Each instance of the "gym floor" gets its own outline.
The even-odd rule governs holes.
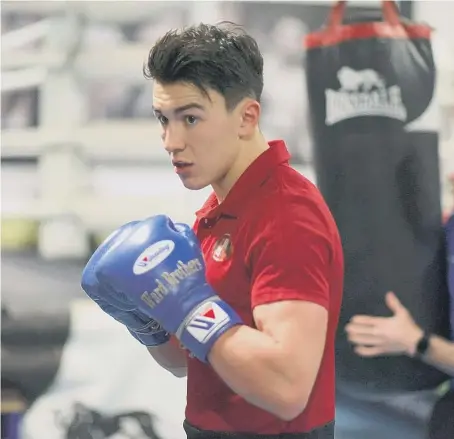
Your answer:
[[[2,300],[4,305],[14,314],[18,315],[23,313],[38,312],[57,312],[67,308],[70,299],[84,297],[79,285],[81,271],[84,263],[71,263],[63,261],[49,263],[42,260],[32,253],[13,253],[3,251],[2,256]],[[430,400],[421,407],[421,398],[412,410],[402,410],[394,408],[388,404],[383,404],[361,401],[352,397],[339,393],[337,400],[336,439],[407,439],[425,439],[424,419],[430,411]],[[408,408],[409,400],[402,405]],[[46,310],[41,306],[46,303]]]

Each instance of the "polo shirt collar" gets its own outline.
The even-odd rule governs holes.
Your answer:
[[[222,215],[235,216],[239,215],[247,199],[253,195],[276,167],[283,163],[289,163],[290,155],[285,144],[281,139],[269,142],[270,148],[264,152],[247,168],[234,185],[223,202],[219,205],[216,195],[212,193],[204,205],[196,214],[197,218],[206,217],[218,217]]]

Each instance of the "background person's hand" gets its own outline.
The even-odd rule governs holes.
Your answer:
[[[355,315],[345,327],[348,339],[355,346],[354,350],[358,355],[366,357],[394,354],[406,354],[411,356],[415,354],[416,346],[423,334],[423,330],[416,324],[408,310],[402,304],[393,292],[386,293],[386,304],[393,313],[393,317],[377,317],[365,315]]]

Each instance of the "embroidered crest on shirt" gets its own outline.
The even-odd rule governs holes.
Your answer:
[[[214,245],[214,249],[212,255],[213,259],[218,262],[222,262],[228,260],[231,256],[233,252],[233,248],[230,234],[225,234],[220,237]]]

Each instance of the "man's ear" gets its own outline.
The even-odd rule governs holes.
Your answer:
[[[239,130],[238,134],[240,138],[246,140],[254,135],[258,126],[261,112],[261,108],[259,102],[250,98],[245,100],[239,104],[239,111],[240,123]]]

